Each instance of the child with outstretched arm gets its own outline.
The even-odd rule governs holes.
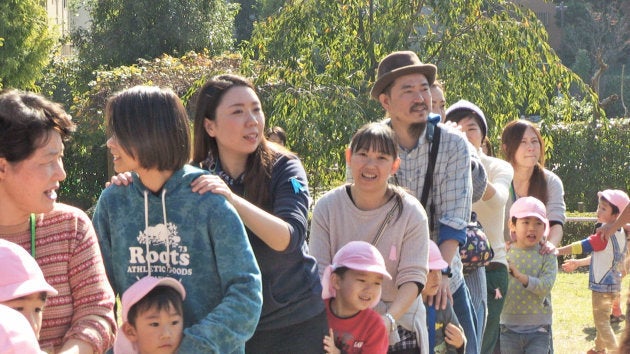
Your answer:
[[[616,351],[618,347],[614,331],[611,326],[610,321],[614,301],[619,297],[622,277],[625,273],[624,261],[627,253],[627,235],[622,227],[613,233],[606,241],[598,234],[594,234],[585,239],[557,249],[559,255],[580,254],[592,253],[590,258],[589,279],[589,288],[592,292],[592,306],[593,316],[597,333],[595,339],[595,345],[588,354],[606,353],[606,351]],[[620,213],[629,204],[630,199],[624,191],[611,189],[598,192],[597,222],[603,224],[612,223],[616,220]],[[586,259],[579,260],[567,260],[563,265],[564,271],[573,271],[576,267],[585,263]]]

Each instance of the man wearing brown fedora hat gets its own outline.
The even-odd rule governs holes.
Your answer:
[[[397,183],[406,188],[421,201],[425,182],[427,186],[425,208],[429,217],[431,237],[438,244],[444,259],[451,265],[443,270],[443,280],[439,291],[430,304],[435,303],[437,308],[446,308],[447,301],[452,301],[454,309],[467,337],[466,353],[479,353],[473,310],[469,291],[464,281],[461,261],[458,247],[466,241],[466,227],[470,217],[472,200],[471,155],[466,139],[460,134],[435,123],[429,120],[432,104],[430,87],[435,80],[437,69],[435,65],[422,63],[416,54],[410,51],[398,51],[388,55],[379,63],[376,81],[371,91],[371,97],[379,102],[386,112],[386,121],[396,133],[401,149],[400,153],[401,165],[395,176]],[[433,178],[425,179],[432,150],[437,147],[433,172],[428,175]]]

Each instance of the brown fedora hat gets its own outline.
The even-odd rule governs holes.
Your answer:
[[[425,74],[429,84],[432,85],[435,79],[437,68],[434,64],[423,64],[415,53],[411,51],[397,51],[386,56],[379,64],[377,71],[377,79],[371,91],[371,97],[376,100],[386,87],[392,83],[397,78],[404,75],[415,73]]]

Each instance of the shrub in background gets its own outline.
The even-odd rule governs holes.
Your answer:
[[[615,189],[630,190],[630,119],[619,118],[596,123],[583,121],[579,122],[559,123],[551,127],[547,132],[553,141],[553,149],[546,165],[560,177],[564,183],[566,210],[578,210],[578,202],[583,202],[587,211],[595,211],[597,207],[597,192],[606,189]]]

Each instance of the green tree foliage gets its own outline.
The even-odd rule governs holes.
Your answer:
[[[394,0],[294,0],[286,3],[281,12],[258,23],[255,27],[250,46],[245,49],[244,56],[259,65],[250,67],[258,86],[265,87],[265,108],[271,124],[284,126],[287,130],[290,144],[304,160],[311,182],[316,185],[330,185],[344,176],[343,167],[332,174],[322,173],[327,168],[344,165],[343,151],[353,132],[363,123],[380,119],[384,113],[378,104],[369,100],[369,93],[380,59],[393,50],[414,49],[423,61],[437,64],[439,76],[446,82],[447,98],[451,103],[462,97],[475,102],[485,111],[489,119],[491,136],[497,137],[505,123],[523,114],[539,114],[546,120],[550,119],[549,107],[557,93],[567,94],[572,85],[593,100],[592,93],[579,78],[564,66],[547,43],[547,33],[534,14],[505,1],[455,0],[450,2],[423,0],[398,1]],[[571,105],[566,105],[567,119],[571,117]]]
[[[85,210],[94,205],[113,169],[107,165],[111,160],[105,145],[106,139],[103,112],[107,97],[117,91],[137,85],[153,85],[172,88],[185,102],[190,101],[195,89],[206,77],[229,71],[237,71],[240,64],[240,56],[223,56],[210,59],[208,52],[198,54],[191,52],[179,58],[164,55],[150,61],[142,60],[137,64],[119,67],[109,71],[99,71],[95,80],[91,83],[89,91],[82,93],[73,92],[73,104],[67,108],[78,125],[77,131],[70,142],[66,145],[64,162],[68,177],[61,184],[60,200],[76,206]],[[70,89],[63,82],[72,82],[77,76],[75,70],[76,61],[71,58],[55,62],[49,73],[50,78],[42,83],[44,93],[62,100],[67,96]]]
[[[10,87],[22,89],[35,89],[35,82],[42,74],[44,68],[48,62],[50,53],[55,43],[55,38],[48,26],[46,11],[37,0],[3,0],[0,4],[0,87]]]
[[[91,27],[89,31],[79,31],[73,34],[74,42],[79,46],[81,55],[87,64],[95,67],[102,65],[113,67],[136,63],[138,58],[150,59],[158,57],[163,54],[182,54],[192,50],[202,52],[205,48],[215,55],[230,49],[233,43],[233,21],[238,5],[219,0],[92,0],[88,5],[91,17]]]

